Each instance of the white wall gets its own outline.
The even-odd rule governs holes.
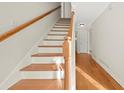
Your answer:
[[[70,18],[71,16],[71,3],[69,2],[65,2],[61,3],[62,8],[61,6],[61,17],[64,18]]]
[[[72,9],[75,10],[77,24],[79,25],[80,23],[85,24],[85,27],[86,25],[88,29],[90,26],[95,20],[104,10],[107,6],[108,6],[109,2],[73,2],[71,3],[72,5]]]
[[[123,73],[124,67],[124,34],[124,3],[111,3],[111,4],[104,12],[93,24],[91,30],[91,48],[93,57],[95,58],[97,62],[107,70],[124,88],[124,71]]]
[[[60,16],[60,9],[45,17],[44,19],[43,19],[26,28],[20,32],[12,36],[6,40],[0,43],[0,80],[0,84],[3,84],[3,81],[5,84],[5,80],[7,80],[14,69],[16,68],[20,61],[21,61],[31,48],[38,40],[43,38],[47,32],[54,24],[59,18]],[[0,12],[1,10],[0,19],[0,33],[2,33],[8,30],[9,29],[14,27],[29,20],[38,16],[60,5],[59,3],[0,3]],[[28,62],[24,62],[24,64],[26,64],[30,61],[26,61]]]
[[[65,18],[70,18],[71,16],[71,3],[70,2],[66,2],[65,5]]]
[[[78,53],[85,53],[89,52],[89,46],[90,48],[89,41],[89,31],[90,27],[97,17],[104,11],[107,6],[108,6],[109,2],[73,2],[71,3],[72,7],[72,10],[76,11],[75,12],[75,18],[76,16],[75,24],[76,28],[75,29],[77,38],[77,42],[78,46],[77,44],[77,49],[76,49]],[[80,24],[85,24],[84,27],[85,31],[88,31],[85,33],[83,33],[83,29],[80,28]],[[84,40],[83,35],[86,36],[87,36]],[[83,34],[81,35],[77,35],[77,33]]]

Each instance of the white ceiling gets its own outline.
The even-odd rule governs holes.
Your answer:
[[[105,9],[109,4],[109,2],[72,2],[74,3],[70,3],[72,4],[72,8],[75,12],[76,16],[76,20],[78,24],[82,23],[86,25],[85,26],[89,28],[91,25],[95,20]]]

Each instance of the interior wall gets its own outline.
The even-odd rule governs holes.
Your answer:
[[[70,18],[71,16],[71,3],[69,2],[62,2],[61,5],[62,6],[61,9],[61,17],[64,18]]]
[[[23,58],[26,54],[36,42],[44,36],[47,32],[54,24],[60,17],[60,9],[57,10],[41,20],[28,27],[24,29],[20,32],[12,36],[6,40],[0,43],[0,80],[0,84],[2,84],[2,83],[10,74]],[[22,3],[18,2],[20,3],[0,3],[0,9],[1,13],[0,18],[0,33],[2,33],[16,26],[40,15],[60,5],[60,3]]]
[[[106,8],[108,6],[109,2],[72,2],[71,5],[72,5],[72,9],[75,10],[77,24],[80,25],[80,23],[82,24],[86,24],[84,25],[88,28],[90,28],[90,26],[96,19]]]
[[[89,38],[89,30],[91,25],[100,14],[105,10],[109,3],[110,2],[71,2],[73,12],[74,11],[75,11],[75,15],[76,19],[75,24],[76,28],[75,29],[77,40],[76,39],[77,45],[76,49],[78,53],[89,53],[90,46],[89,41],[90,43]],[[84,24],[84,27],[80,27],[80,24]]]
[[[124,41],[123,43],[124,37],[124,10],[124,3],[120,2],[122,3],[111,3],[108,7],[96,20],[93,24],[91,29],[90,34],[91,47],[92,55],[99,64],[108,71],[108,73],[112,75],[114,79],[115,78],[124,88],[124,71],[123,73],[124,67]]]

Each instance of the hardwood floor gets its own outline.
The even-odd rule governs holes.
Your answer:
[[[124,88],[121,87],[107,72],[99,65],[93,60],[89,54],[77,54],[76,57],[77,61],[76,59],[76,88],[79,90],[120,90],[124,89]]]

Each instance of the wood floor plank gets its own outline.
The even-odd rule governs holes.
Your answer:
[[[109,90],[120,90],[124,89],[124,88],[123,88],[108,74],[100,65],[95,62],[89,54],[77,54],[76,61],[76,88],[80,90],[104,90],[102,89]]]

